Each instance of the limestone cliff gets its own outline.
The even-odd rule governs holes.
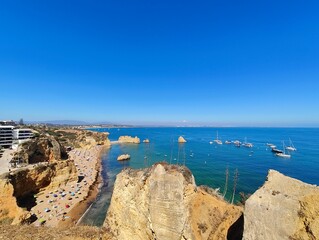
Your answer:
[[[186,143],[187,141],[183,138],[185,137],[180,136],[178,139],[178,143]]]
[[[142,170],[137,170],[127,169],[118,174],[115,184],[112,199],[104,225],[109,229],[114,236],[114,239],[205,239],[226,239],[229,228],[242,216],[242,209],[227,203],[215,192],[206,188],[196,186],[193,176],[189,170],[185,167],[174,165],[168,165],[164,163],[159,163],[148,169]]]
[[[40,162],[51,162],[58,161],[62,159],[66,159],[68,158],[67,154],[65,150],[57,140],[52,136],[45,135],[24,143],[19,147],[19,151],[15,153],[15,158],[19,159],[28,164],[32,164]]]
[[[9,181],[8,176],[1,176],[0,179],[0,225],[3,224],[15,224],[20,222],[24,219],[27,218],[28,212],[24,210],[17,205],[17,201],[15,197],[14,196],[14,190],[13,186]]]
[[[246,202],[244,214],[245,225],[244,228],[244,239],[248,240],[289,239],[319,239],[319,187],[307,184],[295,179],[285,176],[275,170],[270,170],[265,184],[250,197]]]
[[[60,129],[53,132],[51,132],[51,134],[55,134],[55,137],[65,146],[71,146],[77,148],[89,148],[93,146],[98,145],[110,146],[111,144],[109,139],[108,138],[109,133],[105,132],[96,132],[87,130],[65,129]]]
[[[67,160],[65,161],[59,161],[49,164],[40,164],[31,168],[23,168],[8,174],[2,175],[0,178],[0,224],[15,224],[22,223],[28,219],[31,215],[27,210],[34,199],[33,194],[37,193],[44,188],[50,189],[59,186],[63,186],[69,182],[77,181],[78,179],[76,168],[72,160]]]
[[[73,160],[66,160],[64,161],[59,161],[49,164],[41,164],[32,168],[28,168],[16,171],[10,174],[10,181],[14,188],[14,196],[18,198],[26,195],[31,193],[38,192],[42,189],[48,187],[53,188],[65,185],[67,182],[78,181],[77,171]]]
[[[120,143],[131,143],[138,144],[140,143],[140,139],[136,136],[137,137],[125,136],[120,136],[118,140]]]

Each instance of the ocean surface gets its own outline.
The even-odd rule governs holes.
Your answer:
[[[264,182],[269,169],[274,169],[284,174],[311,184],[319,185],[319,128],[120,128],[102,129],[91,129],[91,130],[110,133],[109,137],[111,141],[116,141],[119,137],[124,135],[137,136],[142,140],[149,138],[149,144],[142,143],[138,145],[134,144],[115,144],[102,156],[102,175],[104,182],[96,201],[92,205],[83,218],[81,224],[99,226],[103,224],[110,201],[116,176],[123,168],[128,167],[137,169],[147,167],[159,161],[166,161],[173,164],[184,164],[192,171],[197,185],[205,185],[215,188],[219,188],[223,195],[225,188],[226,168],[229,172],[227,193],[224,199],[231,201],[234,183],[234,176],[237,168],[238,176],[236,188],[235,202],[240,200],[239,193],[243,192],[247,194],[255,192]],[[291,139],[297,151],[291,153],[291,159],[280,158],[274,155],[265,143],[271,143],[276,145],[278,149],[283,149],[282,140],[289,146]],[[253,148],[236,147],[232,144],[225,144],[226,140],[232,141],[237,140],[245,143],[245,139],[253,144]],[[131,155],[131,161],[118,162],[117,157],[125,152]],[[223,141],[223,145],[210,144],[217,136],[217,131],[219,139]],[[184,144],[177,144],[178,136],[182,136],[188,141]]]

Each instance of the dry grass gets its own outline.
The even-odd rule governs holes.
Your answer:
[[[62,240],[79,240],[90,239],[94,240],[96,239],[101,240],[105,240],[112,239],[112,237],[106,230],[102,228],[81,226],[77,227],[74,227],[64,230],[56,228],[43,227],[25,226],[20,226],[0,225],[0,239],[3,240],[39,240],[49,240],[53,239]]]

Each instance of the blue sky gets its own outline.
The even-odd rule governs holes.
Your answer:
[[[148,1],[78,1],[1,1],[0,6],[0,88],[5,90],[0,92],[0,119],[51,120],[61,120],[104,121],[122,123],[193,125],[207,124],[221,126],[319,126],[319,1]]]

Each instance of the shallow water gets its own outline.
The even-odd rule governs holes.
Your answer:
[[[110,140],[117,140],[119,136],[125,135],[138,136],[142,140],[146,138],[150,139],[151,143],[147,144],[142,143],[138,145],[131,144],[125,145],[113,145],[111,149],[103,155],[102,160],[104,184],[96,201],[82,220],[82,224],[102,226],[110,200],[116,174],[120,172],[124,167],[141,168],[149,166],[158,161],[165,161],[176,164],[185,164],[192,172],[198,185],[207,185],[214,188],[219,188],[222,194],[225,187],[225,170],[229,169],[229,181],[226,199],[230,201],[232,195],[234,174],[237,168],[239,174],[237,184],[235,201],[239,200],[239,192],[252,193],[258,189],[264,182],[269,169],[275,169],[286,175],[296,178],[308,183],[319,185],[319,128],[313,128],[197,128],[122,128],[120,129],[93,129],[102,132],[110,132]],[[273,143],[281,150],[283,139],[288,145],[290,137],[298,151],[291,153],[292,157],[288,159],[276,157],[266,145],[266,143]],[[212,144],[208,143],[216,138],[217,130],[220,139],[224,142],[228,140],[235,140],[251,142],[254,146],[253,148],[237,147],[225,144],[221,145]],[[117,156],[124,153],[131,154],[131,161],[117,162]],[[178,136],[184,136],[188,143],[177,145]]]

